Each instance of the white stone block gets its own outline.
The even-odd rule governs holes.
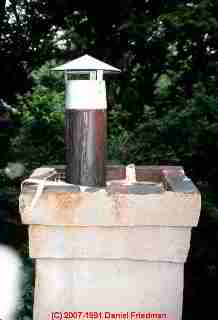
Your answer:
[[[123,259],[138,260],[159,261],[178,262],[182,263],[186,260],[190,244],[191,228],[165,227],[99,227],[82,227],[62,226],[58,227],[54,226],[43,226],[33,225],[29,227],[30,255],[33,258],[57,258],[62,259],[66,258],[89,259]]]
[[[34,320],[43,319],[48,319],[51,312],[78,311],[102,311],[121,312],[132,311],[143,312],[166,313],[169,320],[181,320],[183,289],[183,264],[139,261],[119,260],[97,260],[91,259],[79,260],[37,259],[36,270],[37,278],[36,276],[34,315]]]

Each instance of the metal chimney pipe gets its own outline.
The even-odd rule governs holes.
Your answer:
[[[67,165],[66,170],[66,180],[70,183],[79,185],[94,186],[98,186],[100,187],[105,185],[105,171],[106,151],[107,142],[106,138],[107,128],[106,129],[107,119],[106,110],[72,110],[66,109],[65,114],[65,133],[66,155],[66,161]]]
[[[56,70],[65,71],[66,90],[65,101],[65,133],[66,155],[66,181],[73,184],[88,186],[96,186],[100,187],[105,186],[105,164],[107,156],[107,114],[106,87],[103,78],[103,73],[109,73],[120,72],[120,70],[96,59],[88,55],[85,55],[81,57],[52,70]],[[84,76],[88,76],[88,80],[78,80],[72,79],[75,74]]]

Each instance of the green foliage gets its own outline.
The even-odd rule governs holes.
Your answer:
[[[158,95],[163,98],[163,97],[168,96],[170,92],[169,87],[170,87],[172,83],[170,77],[166,74],[162,74],[156,82],[155,86],[156,88],[154,92],[154,94]]]
[[[9,148],[10,142],[11,132],[10,128],[5,128],[0,130],[0,150],[4,150],[4,153],[1,155],[0,160],[0,168],[4,165],[7,160],[8,155],[6,154],[9,152]]]
[[[210,220],[212,225],[213,224],[218,224],[218,210],[217,201],[217,197],[216,193],[206,190],[205,189],[203,193],[202,191],[202,214],[205,214]]]
[[[33,83],[30,75],[33,69],[35,69],[54,57],[57,49],[56,45],[55,36],[58,28],[55,25],[53,17],[49,14],[48,9],[49,5],[46,0],[38,1],[12,0],[7,2],[7,6],[5,6],[5,10],[2,10],[0,16],[0,53],[1,57],[0,61],[1,75],[2,79],[0,89],[0,96],[12,103],[16,103],[16,96],[18,93],[23,94],[30,89]]]
[[[22,97],[20,96],[18,100],[20,112],[20,117],[21,127],[17,136],[12,140],[11,145],[15,157],[25,165],[29,170],[42,165],[60,163],[64,163],[64,132],[63,128],[64,118],[64,88],[63,79],[63,74],[57,74],[49,72],[52,64],[47,64],[33,73],[33,79],[35,83],[31,94],[27,94]]]
[[[0,168],[4,168],[8,162],[22,162],[25,166],[27,175],[30,170],[43,165],[57,163],[64,163],[64,86],[63,75],[49,70],[55,65],[72,59],[84,53],[90,54],[120,68],[123,72],[116,81],[111,75],[108,88],[108,158],[119,163],[182,165],[187,173],[199,187],[202,192],[203,214],[212,220],[214,225],[218,222],[217,215],[218,202],[217,198],[218,158],[218,92],[217,63],[218,43],[217,39],[218,19],[218,1],[201,0],[187,1],[114,1],[61,1],[36,1],[12,0],[6,10],[0,10],[0,44],[2,84],[0,90],[1,97],[13,102],[19,111],[14,130],[6,129],[0,132],[0,148],[4,151],[0,159]],[[2,208],[8,208],[17,203],[15,182],[7,178],[2,170],[0,174],[1,183],[0,198]],[[22,316],[30,317],[29,313],[25,311]],[[59,61],[55,64],[54,58]]]
[[[160,96],[160,92],[157,93],[156,105],[151,106],[145,105],[144,110],[141,116],[135,124],[133,130],[130,131],[125,129],[125,123],[120,120],[125,118],[125,113],[123,114],[121,109],[112,112],[113,118],[116,114],[116,120],[119,125],[114,127],[110,136],[113,141],[113,145],[121,149],[126,148],[125,161],[134,162],[140,164],[156,164],[177,163],[184,166],[192,175],[195,181],[203,180],[213,182],[214,177],[218,175],[218,171],[214,163],[218,160],[216,155],[218,146],[217,142],[218,128],[218,113],[217,109],[218,99],[218,93],[214,90],[213,94],[207,94],[204,89],[201,83],[195,85],[193,96],[189,99],[185,99],[178,97],[174,98],[176,102],[176,106],[171,106],[169,101],[167,101],[168,105],[166,107],[165,94]],[[121,147],[120,144],[124,136],[125,138]],[[207,163],[208,168],[203,165]],[[113,130],[116,130],[114,135]]]
[[[129,120],[130,114],[127,112],[122,110],[122,106],[120,105],[115,105],[109,113],[108,122],[108,129],[109,133],[108,138],[108,158],[110,161],[114,161],[117,163],[126,163],[126,155],[128,151],[129,138],[130,134],[129,133],[125,127],[127,127],[127,124]]]

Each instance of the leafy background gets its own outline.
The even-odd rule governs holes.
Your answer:
[[[0,97],[15,109],[11,110],[0,106],[0,180],[0,197],[1,243],[7,243],[16,248],[23,258],[26,280],[23,291],[23,302],[20,307],[18,319],[31,319],[33,265],[28,256],[28,243],[26,227],[21,225],[18,209],[18,197],[20,190],[20,183],[34,168],[48,164],[65,163],[63,130],[64,82],[63,75],[52,71],[52,67],[87,53],[121,69],[122,73],[117,77],[107,76],[108,112],[108,159],[118,163],[181,165],[200,190],[202,197],[202,211],[198,227],[193,229],[190,253],[185,268],[185,281],[183,319],[204,319],[216,313],[216,288],[218,256],[217,248],[218,232],[218,200],[217,196],[218,156],[218,80],[217,76],[218,36],[218,2],[208,0],[194,1],[150,0],[140,1],[126,0],[102,2],[98,1],[40,0],[12,0],[0,3],[0,58],[1,76]],[[22,174],[8,177],[6,167],[10,171],[14,163],[23,165]],[[3,119],[8,121],[8,125],[2,125]]]

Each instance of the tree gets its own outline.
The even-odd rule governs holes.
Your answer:
[[[1,81],[0,96],[10,102],[14,102],[17,93],[24,93],[31,89],[32,84],[31,77],[31,73],[34,68],[41,65],[50,59],[54,57],[54,52],[55,48],[54,43],[54,39],[57,29],[52,19],[47,13],[47,1],[10,0],[5,12],[1,17],[0,24],[1,31],[0,44],[0,58],[1,77],[5,81]]]

